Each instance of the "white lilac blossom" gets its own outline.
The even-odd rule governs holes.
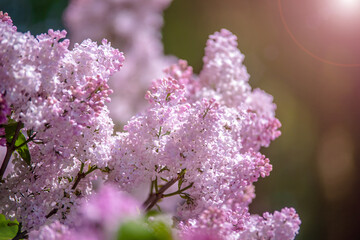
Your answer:
[[[125,124],[128,120],[140,110],[143,110],[147,102],[142,98],[149,87],[152,79],[159,77],[163,75],[163,69],[175,61],[173,57],[165,56],[163,52],[163,46],[161,40],[161,28],[163,24],[162,11],[170,4],[171,0],[72,0],[65,12],[64,17],[65,23],[69,30],[72,41],[76,42],[80,42],[87,38],[99,41],[103,38],[107,38],[112,42],[114,46],[119,48],[125,53],[126,61],[122,70],[114,75],[110,84],[115,93],[112,96],[112,101],[108,103],[110,110],[110,115],[115,123]]]
[[[6,140],[7,153],[15,151],[14,139],[22,139],[28,147],[31,160],[18,153],[13,154],[14,170],[5,176],[0,175],[0,213],[18,219],[23,225],[22,234],[29,233],[30,239],[113,239],[119,228],[126,225],[129,217],[142,215],[152,209],[161,201],[167,201],[169,197],[178,196],[181,201],[173,215],[173,221],[179,239],[256,239],[289,240],[294,239],[299,229],[300,219],[293,208],[285,208],[272,214],[266,213],[261,216],[249,214],[249,205],[255,196],[253,183],[261,177],[267,177],[272,169],[269,159],[259,152],[261,147],[267,147],[279,134],[280,123],[275,117],[275,105],[271,96],[260,89],[253,90],[249,84],[249,76],[243,63],[244,57],[237,48],[236,36],[224,29],[210,36],[205,49],[204,66],[199,75],[195,75],[184,59],[164,70],[165,77],[155,79],[145,97],[149,104],[146,109],[130,119],[124,127],[124,132],[114,133],[114,125],[105,104],[110,100],[109,95],[112,91],[108,84],[109,77],[121,67],[124,60],[123,54],[114,48],[105,39],[100,46],[88,39],[70,49],[65,31],[52,31],[35,37],[28,33],[18,33],[7,15],[0,12],[0,107],[1,127],[16,126],[10,143]],[[150,187],[148,198],[141,205],[124,193],[145,185]],[[150,218],[136,226],[143,226],[149,234],[155,234]],[[99,193],[95,194],[96,185],[107,184]],[[10,157],[5,157],[1,169],[5,168]]]

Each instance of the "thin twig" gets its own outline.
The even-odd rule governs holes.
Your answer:
[[[59,208],[56,208],[52,210],[49,212],[50,213],[45,216],[47,218],[49,218],[53,215],[57,213],[58,209]]]
[[[77,185],[79,184],[80,180],[86,176],[84,172],[83,174],[84,163],[81,163],[80,171],[79,171],[77,175],[74,183],[71,189],[74,189],[72,190],[76,189]]]
[[[174,193],[164,194],[163,197],[168,197],[176,195],[181,193],[185,191],[193,186],[193,183],[190,184],[186,187],[177,191],[173,192]]]
[[[22,123],[20,122],[18,122],[13,138],[10,144],[8,142],[6,143],[7,149],[6,154],[4,158],[3,162],[1,166],[0,173],[0,182],[3,178],[3,174],[4,176],[5,171],[10,160],[12,154],[15,150],[15,143],[19,135]]]
[[[20,148],[28,143],[34,139],[36,135],[36,133],[34,134],[30,137],[24,142],[18,146],[15,146],[15,150],[19,148]]]
[[[177,178],[174,178],[169,181],[159,189],[159,191],[154,194],[150,194],[148,198],[143,204],[143,208],[145,208],[145,211],[149,211],[164,195],[164,192],[168,189],[182,177],[180,174]]]

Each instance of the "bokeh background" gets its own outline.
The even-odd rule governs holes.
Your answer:
[[[164,14],[165,20],[163,31],[164,52],[187,60],[197,73],[201,69],[205,43],[208,35],[222,28],[227,28],[238,36],[239,47],[246,57],[245,63],[251,76],[250,82],[253,87],[259,87],[272,95],[278,107],[277,116],[282,123],[282,136],[272,143],[270,147],[261,151],[271,159],[274,169],[270,176],[256,183],[256,198],[250,207],[252,213],[272,212],[286,206],[295,207],[303,221],[297,240],[314,239],[360,239],[360,178],[356,176],[360,168],[360,0],[184,0],[174,0]],[[0,9],[9,13],[19,31],[31,31],[33,35],[46,32],[48,28],[63,29],[62,14],[68,3],[68,0],[0,0]]]

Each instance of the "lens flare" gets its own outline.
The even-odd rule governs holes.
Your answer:
[[[303,0],[296,5],[294,1],[277,0],[281,20],[286,31],[297,46],[306,53],[318,61],[335,66],[348,67],[360,67],[360,59],[358,43],[360,40],[360,0]],[[305,18],[310,19],[309,24],[312,28],[307,28],[303,21]],[[285,17],[285,11],[292,13]],[[283,1],[287,7],[283,8]],[[313,29],[319,29],[315,33]],[[296,15],[293,14],[296,8]],[[286,18],[290,19],[289,23]],[[299,12],[302,14],[297,14]]]
[[[335,7],[339,8],[337,9],[343,11],[346,13],[352,12],[355,13],[360,13],[360,0],[335,0]]]
[[[339,0],[338,2],[347,7],[352,7],[358,5],[359,1],[360,0]]]

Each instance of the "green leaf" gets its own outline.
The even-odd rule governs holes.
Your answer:
[[[15,237],[18,231],[19,224],[16,220],[12,221],[10,220],[6,220],[5,216],[2,214],[0,214],[0,240],[6,240],[11,239]]]
[[[154,233],[142,222],[131,221],[123,224],[120,228],[117,235],[117,240],[157,240],[157,239]]]
[[[162,213],[156,210],[148,210],[150,211],[146,212],[145,217],[146,218],[157,216],[161,214]]]
[[[6,134],[5,134],[7,142],[10,143],[11,143],[11,141],[15,133],[18,123],[13,120],[10,119],[6,125],[4,125],[5,131]],[[20,125],[21,123],[21,127],[22,129],[24,125],[21,122]]]
[[[157,240],[172,240],[172,234],[171,230],[164,222],[160,221],[149,221],[148,223],[150,228],[153,232],[155,235]]]
[[[19,147],[17,147],[26,142],[26,139],[24,135],[20,131],[17,139],[15,143],[16,150],[24,161],[29,165],[31,164],[31,158],[29,150],[27,144],[22,145],[24,146]],[[15,133],[18,123],[13,121],[14,120],[10,120],[8,124],[4,126],[6,139],[8,143],[11,143]],[[22,128],[24,127],[23,123],[20,123]]]
[[[16,148],[16,150],[24,161],[29,165],[31,165],[31,158],[29,150],[27,144],[24,144],[24,145],[18,148]],[[15,144],[15,146],[19,146],[25,142],[26,142],[25,136],[20,132],[19,136]]]
[[[124,223],[120,228],[118,232],[117,239],[118,240],[172,240],[172,235],[171,230],[166,224],[161,221],[148,221],[144,222],[142,219],[137,221],[132,221]]]

